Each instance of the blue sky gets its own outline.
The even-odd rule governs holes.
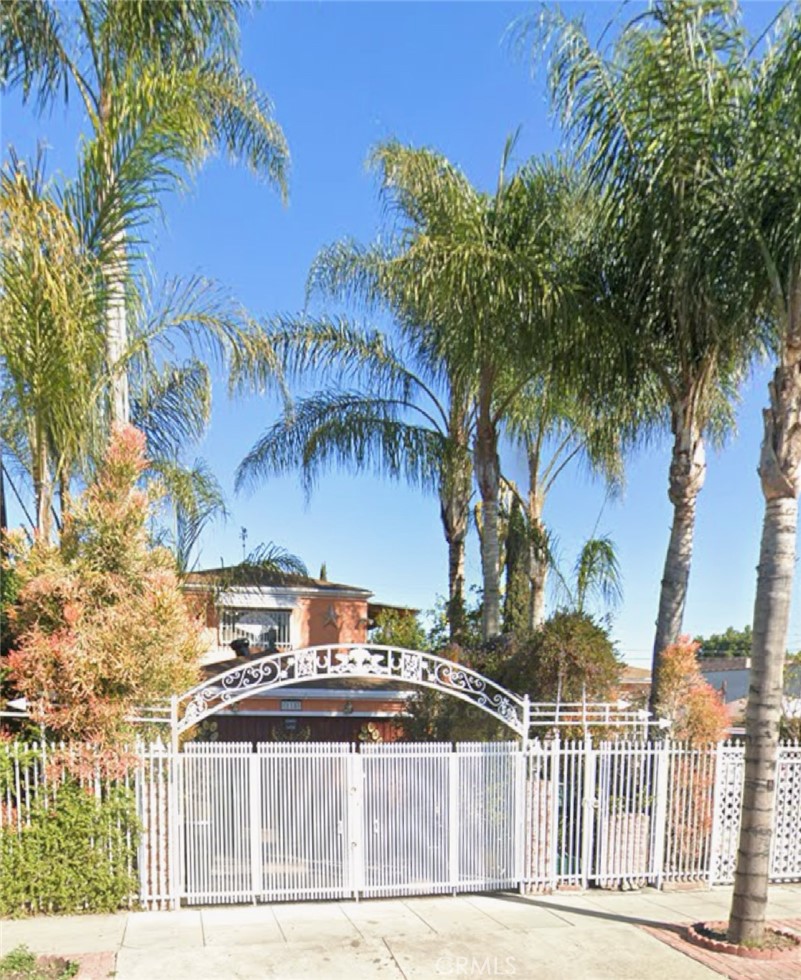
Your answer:
[[[257,316],[298,311],[303,305],[306,273],[319,247],[347,235],[368,242],[376,233],[380,216],[375,185],[364,164],[370,147],[388,136],[438,149],[462,167],[477,186],[493,188],[504,139],[522,125],[516,159],[556,150],[561,137],[550,121],[541,71],[533,77],[529,65],[515,58],[503,36],[512,21],[535,8],[509,3],[294,3],[271,4],[254,12],[243,24],[243,62],[275,102],[275,113],[288,138],[292,159],[289,203],[285,208],[272,190],[222,159],[209,162],[188,194],[165,199],[165,224],[157,228],[153,264],[159,276],[203,274],[223,284]],[[201,565],[241,559],[240,527],[247,527],[249,547],[270,539],[303,557],[313,575],[324,560],[331,579],[369,587],[380,600],[428,609],[447,589],[446,552],[435,498],[369,477],[333,473],[323,480],[307,505],[296,478],[271,480],[250,495],[233,495],[233,474],[241,458],[276,415],[276,403],[264,397],[228,402],[222,385],[217,388],[211,429],[197,452],[209,461],[229,494],[230,521],[208,530],[202,544]],[[612,631],[627,661],[647,666],[671,516],[666,490],[669,444],[666,438],[630,456],[623,497],[605,504],[605,490],[576,469],[564,474],[545,510],[568,563],[595,528],[615,539],[623,569],[625,597]],[[699,501],[695,553],[685,625],[690,633],[706,633],[750,622],[763,506],[756,470],[768,371],[763,367],[744,387],[737,432],[722,452],[710,451],[707,481]],[[2,144],[30,156],[39,138],[48,142],[50,171],[72,172],[81,118],[59,107],[42,120],[11,95],[2,104]],[[619,4],[565,4],[570,12],[584,11],[592,28],[601,29]],[[745,4],[746,22],[759,31],[778,9],[773,3]],[[524,483],[524,461],[509,449],[503,462],[509,475]],[[795,601],[790,633],[790,647],[801,648],[801,614]],[[475,540],[468,551],[468,578],[478,583],[481,569]]]

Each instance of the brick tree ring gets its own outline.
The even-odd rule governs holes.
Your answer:
[[[727,930],[727,923],[722,921],[695,923],[686,927],[685,935],[688,941],[697,946],[718,953],[722,953],[757,960],[784,960],[797,957],[801,949],[801,935],[783,928],[767,926],[766,933],[768,938],[773,937],[776,945],[772,948],[757,948],[731,943],[725,937]]]

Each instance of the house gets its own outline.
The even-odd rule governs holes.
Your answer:
[[[704,679],[716,690],[720,693],[724,702],[728,704],[746,698],[748,693],[751,663],[751,657],[704,657],[699,659],[699,668]]]
[[[736,736],[744,734],[745,728],[745,718],[750,681],[751,657],[723,657],[721,658],[702,658],[699,663],[703,676],[720,693],[728,709],[732,720],[731,735]],[[782,709],[785,718],[793,720],[801,719],[801,663],[788,659],[785,664],[784,673],[784,694]]]
[[[208,648],[201,665],[206,679],[274,652],[313,646],[367,643],[368,630],[381,610],[398,608],[372,602],[372,593],[367,589],[299,575],[278,573],[254,564],[198,571],[188,574],[184,588],[204,621]],[[287,687],[238,702],[202,724],[198,737],[224,741],[392,741],[403,733],[400,719],[414,690],[402,690],[396,681],[374,678],[359,680],[343,678]]]
[[[625,665],[621,673],[618,685],[619,698],[627,700],[631,704],[643,705],[647,704],[651,686],[651,669],[642,668],[629,665]]]

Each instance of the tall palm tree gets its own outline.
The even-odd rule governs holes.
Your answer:
[[[741,241],[751,245],[749,271],[758,276],[775,334],[776,367],[769,385],[769,405],[763,412],[764,434],[760,453],[759,473],[765,504],[754,610],[752,664],[746,715],[745,773],[741,829],[728,935],[735,942],[759,943],[763,940],[775,809],[777,763],[788,624],[795,571],[798,497],[801,486],[801,225],[801,18],[796,7],[786,18],[756,73],[751,99],[745,101],[741,125],[746,147],[733,180],[731,197]]]
[[[448,616],[450,639],[460,642],[464,626],[465,539],[467,534],[472,480],[469,445],[474,420],[468,403],[449,388],[446,379],[409,344],[394,344],[388,337],[342,320],[304,319],[275,323],[267,339],[286,379],[325,378],[328,386],[286,408],[282,416],[264,432],[237,469],[237,488],[299,469],[307,494],[326,467],[336,464],[359,471],[368,469],[392,479],[401,479],[439,494],[441,521],[448,546],[449,591]]]
[[[551,361],[553,329],[563,286],[559,264],[554,262],[553,238],[560,224],[554,213],[553,174],[548,166],[532,165],[508,174],[514,139],[505,146],[497,187],[493,195],[479,193],[460,171],[439,154],[390,142],[379,146],[373,156],[382,187],[399,203],[399,227],[387,258],[390,273],[382,284],[394,307],[406,311],[403,327],[421,350],[442,363],[455,388],[470,398],[476,418],[472,444],[473,466],[482,501],[483,634],[487,639],[500,631],[498,504],[501,477],[498,448],[502,424],[517,393]]]
[[[287,152],[282,131],[272,118],[270,102],[238,65],[237,4],[228,1],[186,0],[172,3],[146,3],[123,0],[78,0],[66,6],[50,0],[9,0],[0,7],[0,90],[19,86],[25,100],[33,99],[43,108],[62,95],[78,94],[92,132],[83,149],[75,211],[86,238],[102,258],[105,285],[105,326],[107,353],[113,379],[109,410],[113,421],[128,422],[130,415],[128,376],[123,364],[128,346],[128,276],[135,257],[135,228],[147,219],[161,192],[180,183],[218,146],[284,190]]]
[[[648,376],[660,394],[673,440],[668,485],[673,521],[662,581],[653,654],[653,701],[658,697],[657,682],[660,653],[681,631],[692,555],[696,502],[706,475],[705,442],[709,432],[731,420],[731,398],[759,343],[759,325],[747,316],[749,280],[743,280],[719,225],[710,220],[721,188],[720,174],[730,165],[736,151],[739,102],[745,81],[743,38],[736,21],[734,4],[726,0],[670,0],[655,3],[623,27],[607,52],[593,47],[581,25],[554,14],[549,23],[553,53],[550,82],[554,101],[603,200],[607,259],[596,299],[610,316],[614,331],[602,344],[625,350],[629,376]]]

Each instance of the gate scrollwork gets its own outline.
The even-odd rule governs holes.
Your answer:
[[[476,706],[505,724],[520,736],[526,729],[524,700],[470,668],[430,653],[386,646],[356,644],[311,647],[274,653],[235,667],[206,681],[187,692],[178,699],[177,730],[179,734],[213,714],[246,698],[261,695],[273,689],[320,679],[341,677],[368,678],[392,678],[452,695]]]

